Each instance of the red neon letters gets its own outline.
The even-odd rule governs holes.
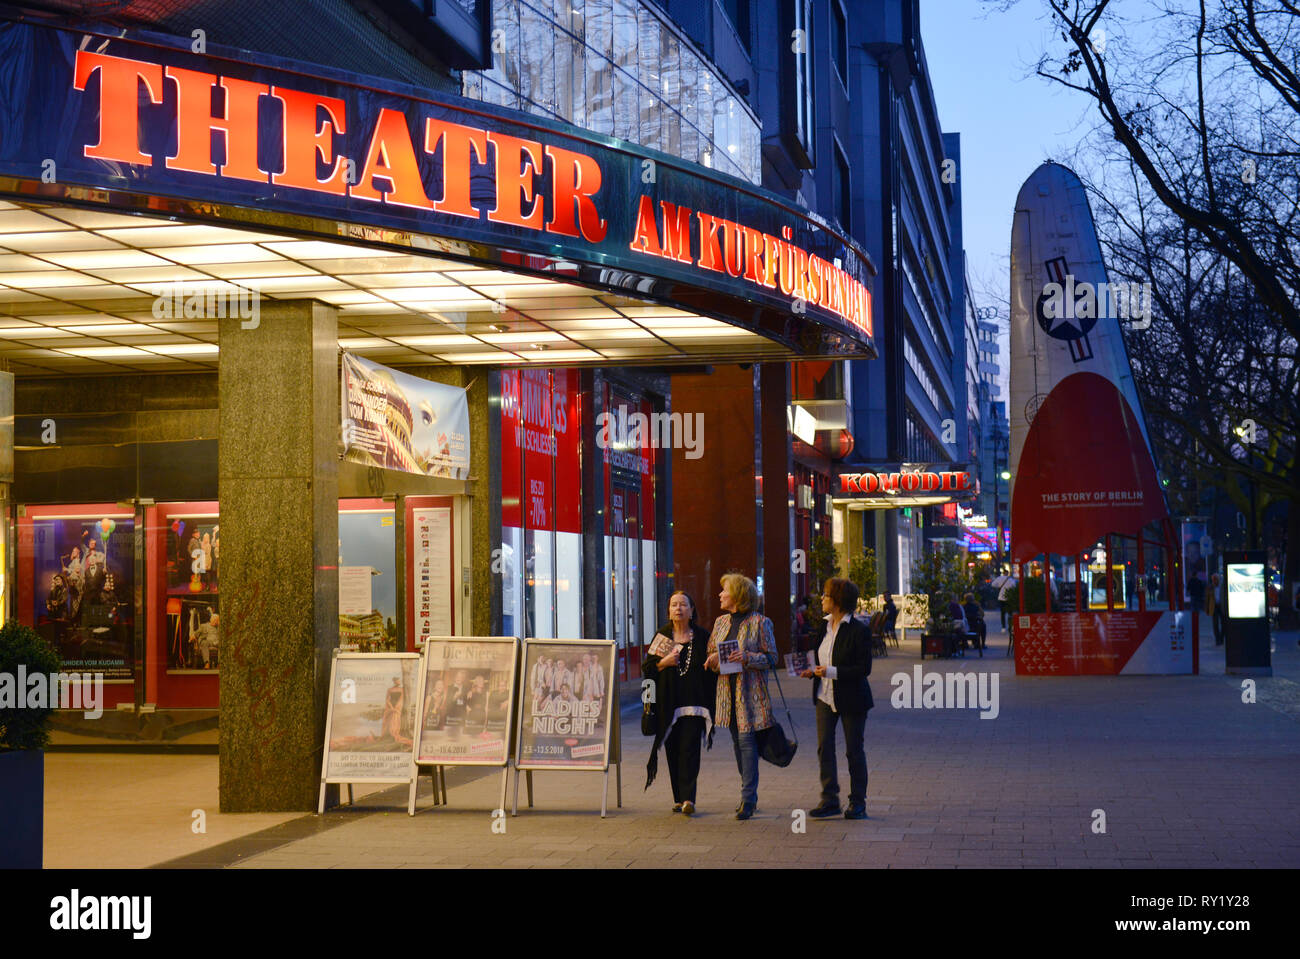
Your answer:
[[[863,493],[964,491],[972,488],[970,472],[908,472],[840,474],[841,493]]]
[[[636,252],[694,264],[705,270],[724,273],[769,289],[779,289],[783,295],[806,304],[817,305],[842,317],[871,337],[873,330],[871,295],[864,285],[839,267],[805,251],[788,241],[720,217],[661,201],[664,239],[661,243],[658,211],[649,195],[641,195],[630,249]],[[699,260],[692,260],[689,223],[693,214],[698,223]]]
[[[176,155],[164,158],[167,169],[245,180],[476,219],[485,214],[471,202],[472,163],[494,168],[495,205],[485,212],[489,221],[601,242],[608,229],[593,200],[602,185],[602,171],[594,158],[542,143],[432,118],[424,118],[424,152],[441,155],[442,184],[430,194],[422,180],[408,116],[398,109],[382,108],[375,120],[358,176],[354,160],[336,153],[336,143],[348,130],[347,103],[341,99],[202,72],[78,50],[74,69],[73,88],[85,92],[94,73],[99,75],[99,140],[83,149],[86,157],[139,165],[153,165],[153,156],[140,150],[142,81],[151,105],[164,104],[165,80],[176,84]],[[258,121],[263,99],[280,101],[283,169],[277,172],[259,167]],[[218,171],[211,150],[213,130],[224,135],[227,159]],[[212,90],[219,86],[224,94],[224,108],[218,117],[212,114]],[[553,215],[546,223],[544,187],[549,187]]]

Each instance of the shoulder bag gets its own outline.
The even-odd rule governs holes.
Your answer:
[[[774,721],[772,726],[757,733],[759,757],[779,767],[788,767],[793,760],[797,750],[798,743],[791,716],[788,709],[777,671],[771,670],[778,687],[791,731],[795,737],[793,741],[787,739],[784,730],[780,724]]]

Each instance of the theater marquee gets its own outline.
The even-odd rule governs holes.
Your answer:
[[[230,210],[298,216],[379,230],[365,239],[385,243],[385,231],[443,239],[437,254],[514,263],[521,270],[565,272],[566,279],[664,300],[753,329],[808,354],[874,356],[871,280],[874,269],[861,249],[824,221],[755,186],[660,153],[549,120],[459,98],[431,98],[425,90],[266,57],[252,64],[241,51],[216,49],[198,55],[172,38],[130,39],[23,22],[0,31],[0,55],[24,75],[29,93],[0,104],[0,194],[150,209],[149,196],[197,200],[195,214],[231,218]]]

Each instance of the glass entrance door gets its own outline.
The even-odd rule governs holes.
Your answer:
[[[623,680],[628,679],[631,672],[639,669],[641,644],[644,640],[641,610],[641,550],[639,520],[640,499],[638,492],[614,486],[610,493],[611,523],[612,534],[610,540],[611,557],[609,586],[612,599],[610,631],[619,651],[620,675]]]

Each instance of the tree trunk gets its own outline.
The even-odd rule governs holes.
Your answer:
[[[1291,472],[1293,492],[1287,504],[1288,517],[1282,580],[1282,593],[1279,606],[1278,626],[1279,630],[1292,630],[1300,628],[1300,613],[1296,610],[1294,601],[1297,582],[1300,578],[1300,465],[1293,465]]]

